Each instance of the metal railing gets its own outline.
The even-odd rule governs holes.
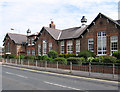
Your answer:
[[[102,73],[109,74],[113,74],[113,77],[114,79],[114,75],[117,74],[117,75],[120,74],[120,63],[105,63],[107,64],[103,63],[99,63],[93,62],[92,63],[88,62],[83,63],[80,65],[74,64],[73,65],[71,61],[69,65],[61,64],[58,62],[54,63],[50,63],[46,61],[34,60],[29,60],[21,59],[20,63],[19,60],[15,59],[5,59],[4,61],[5,63],[9,63],[19,65],[25,65],[29,66],[42,67],[46,69],[49,68],[53,68],[58,70],[59,69],[63,69],[71,71],[69,72],[76,71],[82,71],[89,72],[89,76],[92,75],[90,74],[94,72],[97,73]]]

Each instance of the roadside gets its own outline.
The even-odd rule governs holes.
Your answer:
[[[3,65],[11,66],[16,67],[22,68],[35,70],[40,71],[44,71],[53,73],[62,74],[74,76],[83,77],[97,79],[107,80],[112,81],[119,81],[120,83],[120,79],[119,75],[114,75],[113,77],[113,74],[97,73],[91,72],[91,73],[83,71],[79,71],[71,70],[73,71],[70,70],[60,69],[44,67],[40,67],[32,66],[28,65],[30,66],[26,65],[22,65],[16,64],[18,65],[9,63],[3,63]],[[35,72],[37,71],[32,71]]]

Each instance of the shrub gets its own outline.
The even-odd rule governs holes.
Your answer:
[[[20,59],[24,59],[25,55],[20,55]]]
[[[46,60],[47,57],[48,59],[48,55],[43,55],[42,57],[41,55],[41,60]]]
[[[59,57],[54,59],[54,63],[58,62],[59,64],[63,64],[67,65],[67,60],[66,59],[62,57]]]
[[[89,62],[93,62],[94,58],[95,57],[88,57],[87,60]]]
[[[120,59],[118,59],[117,58],[116,63],[120,63]]]
[[[83,61],[84,63],[85,59],[84,60],[82,56],[81,58],[75,57],[71,57],[67,59],[67,63],[70,64],[71,61],[73,65],[74,64],[82,64]]]
[[[116,51],[111,55],[117,58],[118,59],[120,59],[120,50]]]
[[[93,62],[100,62],[100,61],[99,57],[95,57],[92,61]]]
[[[95,56],[94,53],[87,50],[83,51],[82,51],[77,55],[80,57],[84,57],[86,59],[89,57],[94,57]]]
[[[34,58],[34,60],[40,60],[41,58],[41,56],[37,55],[35,55]]]
[[[8,56],[10,60],[11,59],[15,59],[16,55],[12,54]]]
[[[58,55],[56,51],[52,50],[48,52],[48,57],[52,58],[53,59],[58,57]]]
[[[33,56],[28,55],[23,58],[25,59],[32,59],[33,61],[34,57],[35,56]]]
[[[102,55],[104,56],[99,56],[99,61],[103,63],[115,63],[116,61],[116,57],[111,56],[107,55]]]
[[[69,58],[70,57],[76,57],[76,54],[59,54],[59,57]]]

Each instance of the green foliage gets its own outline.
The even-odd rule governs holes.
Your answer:
[[[95,57],[94,53],[90,51],[86,50],[85,51],[81,51],[78,55],[80,57],[84,57],[86,59],[89,57]]]
[[[13,59],[17,56],[13,54],[12,54],[8,56],[9,59]]]
[[[56,51],[52,50],[48,52],[48,57],[52,58],[53,59],[58,57],[58,55]]]
[[[107,55],[102,55],[104,56],[99,56],[99,61],[103,63],[115,63],[116,61],[116,57],[111,56]]]
[[[41,58],[41,56],[37,55],[35,55],[34,58],[34,60],[40,60]]]
[[[41,55],[41,60],[46,60],[47,57],[48,59],[48,55],[43,55],[42,57]]]
[[[87,60],[89,62],[93,62],[94,58],[95,57],[88,57]]]
[[[84,57],[79,58],[77,57],[71,57],[67,59],[68,64],[70,64],[71,61],[72,63],[73,64],[81,64],[86,60],[82,58]]]
[[[118,59],[117,58],[116,63],[120,63],[120,59]]]
[[[34,56],[33,56],[28,55],[23,58],[25,59],[29,59],[33,60],[34,58]]]
[[[20,55],[20,59],[25,59],[23,58],[27,55]]]
[[[59,57],[69,58],[70,57],[76,57],[76,54],[59,54]]]
[[[111,55],[117,58],[118,59],[120,59],[120,50],[116,51]]]
[[[95,57],[92,61],[93,62],[100,62],[101,61],[99,57]]]
[[[67,65],[67,60],[66,59],[62,57],[57,57],[59,58],[55,58],[54,60],[55,64],[57,61],[59,64],[63,64]]]

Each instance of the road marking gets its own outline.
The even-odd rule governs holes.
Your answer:
[[[5,72],[8,74],[13,75],[24,78],[29,78],[27,77],[22,75],[16,74],[9,72]]]
[[[86,79],[90,80],[101,81],[111,83],[115,83],[116,84],[120,83],[120,82],[116,81],[112,81],[99,79],[92,78],[82,77],[73,75],[61,74],[55,73],[44,71],[35,70],[24,68],[23,68],[12,66],[2,65],[8,67],[15,68],[23,70],[33,71],[47,74],[59,75],[60,76],[65,76],[73,78]]]
[[[62,85],[49,82],[45,81],[43,82],[51,85],[62,87],[65,88],[67,88],[75,90],[82,90],[80,89],[75,88]]]

